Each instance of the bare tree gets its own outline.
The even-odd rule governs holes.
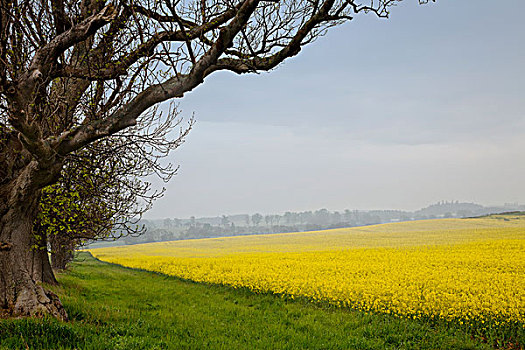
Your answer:
[[[331,27],[352,19],[355,14],[368,11],[382,17],[388,16],[388,9],[396,0],[370,0],[364,4],[355,1],[337,0],[198,0],[113,0],[0,0],[0,308],[5,315],[32,315],[51,314],[60,318],[67,318],[58,298],[33,281],[31,272],[32,250],[36,239],[32,233],[42,189],[58,181],[68,156],[99,140],[121,132],[135,125],[159,103],[182,96],[204,82],[205,78],[214,72],[224,70],[240,74],[271,70],[287,58],[298,54],[303,46],[313,41]]]

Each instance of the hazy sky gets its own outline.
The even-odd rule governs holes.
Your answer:
[[[361,209],[416,209],[441,200],[473,201],[483,204],[502,204],[506,202],[525,202],[525,47],[525,0],[509,0],[501,3],[485,0],[441,0],[421,7],[416,0],[406,0],[391,10],[391,18],[387,20],[365,15],[331,31],[273,72],[256,75],[215,74],[179,102],[185,117],[195,113],[197,123],[184,145],[173,154],[173,162],[181,166],[179,173],[168,185],[166,194],[145,217],[150,218],[229,215],[240,213],[279,213],[284,211]]]

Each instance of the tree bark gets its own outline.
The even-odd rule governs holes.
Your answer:
[[[56,279],[51,266],[50,259],[48,252],[47,242],[47,238],[45,234],[38,233],[35,237],[36,245],[35,249],[32,249],[32,255],[33,259],[32,268],[32,277],[35,282],[57,285],[58,283]]]
[[[38,243],[33,234],[33,226],[37,213],[40,190],[35,179],[40,180],[49,176],[49,172],[42,172],[37,163],[33,161],[25,167],[13,181],[0,185],[0,203],[5,204],[0,206],[0,314],[13,317],[26,316],[38,316],[51,315],[59,319],[67,320],[67,315],[58,297],[53,293],[44,289],[42,285],[35,278],[40,276],[42,281],[49,277],[50,269],[42,268],[42,274],[35,273],[34,263],[45,265],[44,253],[48,256],[46,251],[40,252],[35,252]]]
[[[65,237],[59,233],[50,237],[51,249],[51,262],[53,269],[60,270],[66,269],[67,265],[73,258],[73,252],[75,245],[73,239],[66,236]]]

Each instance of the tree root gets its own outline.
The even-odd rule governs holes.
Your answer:
[[[34,289],[25,289],[19,294],[13,307],[7,310],[8,317],[37,317],[39,318],[47,316],[51,316],[63,321],[68,321],[68,316],[57,295],[49,290],[45,290],[42,286],[36,285]]]

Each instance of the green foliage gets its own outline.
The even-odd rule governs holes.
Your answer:
[[[96,261],[87,252],[77,258],[70,271],[59,276],[60,287],[55,288],[70,315],[71,322],[63,323],[53,320],[20,320],[0,321],[0,349],[248,349],[491,349],[487,345],[451,325],[433,325],[422,321],[398,319],[394,317],[332,308],[325,305],[313,304],[305,300],[289,300],[266,294],[255,294],[246,290],[200,284],[152,273],[128,269]]]
[[[39,205],[39,213],[37,219],[37,233],[49,236],[59,234],[72,238],[81,237],[86,238],[95,236],[96,232],[110,225],[110,219],[114,212],[106,202],[100,199],[104,184],[104,178],[98,177],[98,182],[96,177],[89,173],[88,168],[79,168],[69,172],[58,182],[43,189]]]
[[[45,233],[52,234],[59,232],[74,234],[75,227],[84,226],[88,223],[84,221],[81,214],[82,210],[80,196],[78,191],[69,191],[59,184],[54,184],[43,189],[40,204],[40,211],[38,217],[40,224],[46,228]]]

